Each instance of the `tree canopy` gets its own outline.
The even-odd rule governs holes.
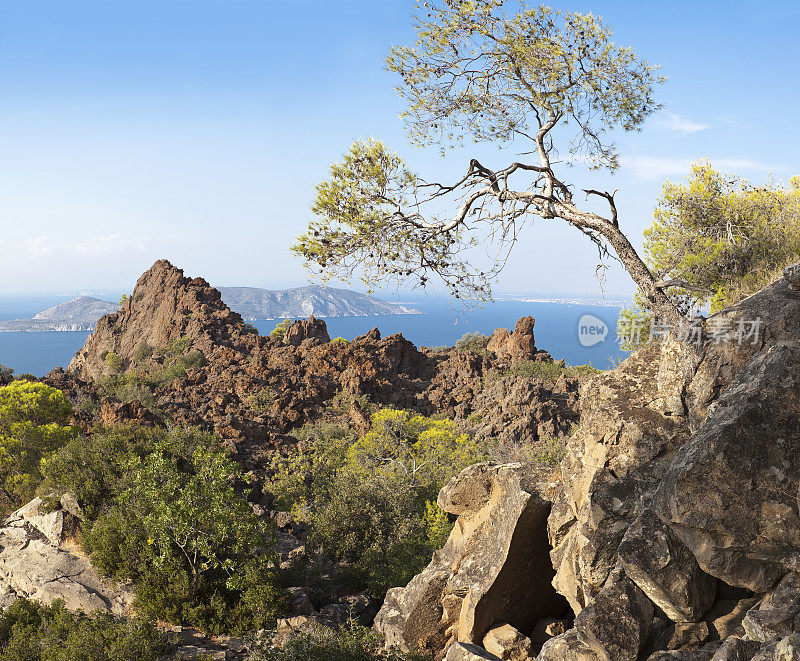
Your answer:
[[[533,217],[559,218],[585,234],[605,256],[611,246],[651,306],[665,316],[678,315],[677,308],[620,229],[613,193],[584,189],[585,197],[598,196],[610,207],[607,216],[579,208],[573,187],[555,173],[561,157],[613,171],[620,165],[611,132],[638,130],[645,118],[658,109],[653,90],[662,80],[657,69],[630,50],[613,44],[610,30],[592,14],[564,13],[544,7],[524,8],[508,17],[501,1],[444,0],[418,3],[416,15],[417,40],[412,45],[392,47],[386,67],[400,76],[399,93],[409,104],[404,116],[410,140],[418,146],[458,147],[469,141],[512,144],[520,159],[495,168],[471,158],[462,178],[452,184],[429,181],[410,170],[403,160],[377,139],[357,140],[318,188],[312,210],[316,218],[291,248],[324,278],[348,279],[357,274],[371,287],[402,279],[423,287],[438,277],[455,296],[483,300],[491,298],[491,281],[502,269],[526,222]],[[498,250],[493,264],[484,270],[469,263],[468,248],[482,242],[493,242]]]
[[[645,230],[645,253],[648,264],[660,278],[672,280],[686,299],[697,308],[709,307],[711,313],[734,304],[768,284],[789,264],[800,259],[800,177],[792,178],[790,189],[771,182],[757,187],[736,176],[716,171],[707,161],[693,164],[685,183],[665,182],[654,216],[654,223]]]

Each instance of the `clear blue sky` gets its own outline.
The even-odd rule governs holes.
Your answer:
[[[0,0],[0,295],[85,289],[130,289],[140,273],[161,256],[215,284],[280,287],[306,284],[306,274],[286,247],[305,227],[314,186],[355,137],[377,136],[402,153],[417,171],[442,178],[463,172],[471,152],[453,153],[444,159],[406,145],[393,76],[382,69],[388,46],[410,41],[412,2],[405,0],[276,1],[272,0],[140,0],[133,2],[38,0],[26,2]],[[619,44],[632,46],[647,60],[661,64],[668,81],[657,93],[666,110],[648,121],[644,131],[620,139],[624,167],[612,178],[575,169],[566,175],[579,187],[619,189],[620,222],[638,244],[665,178],[681,179],[690,161],[707,156],[715,165],[760,182],[770,172],[783,181],[798,173],[800,86],[798,81],[800,5],[796,0],[773,1],[578,1],[554,6],[602,14]],[[539,221],[526,234],[496,288],[504,291],[597,292],[595,253],[577,232],[554,221]],[[621,270],[611,270],[606,289],[628,294],[631,284]],[[481,158],[501,165],[510,154],[483,148]]]

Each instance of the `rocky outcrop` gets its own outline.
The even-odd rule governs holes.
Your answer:
[[[5,519],[0,530],[0,608],[5,608],[19,598],[26,598],[48,604],[60,598],[70,610],[81,610],[87,613],[100,610],[119,615],[127,613],[133,601],[133,594],[117,589],[101,578],[80,550],[78,544],[69,540],[68,531],[74,523],[73,515],[61,508],[49,511],[45,509],[41,500],[37,498]]]
[[[573,627],[545,641],[537,661],[615,659],[709,661],[793,658],[800,633],[800,511],[800,296],[794,286],[792,270],[788,276],[741,303],[702,322],[702,345],[687,346],[668,339],[632,354],[619,368],[593,377],[580,388],[580,429],[569,439],[567,455],[561,466],[563,489],[555,498],[547,521],[556,590],[568,599],[575,617]],[[487,537],[473,545],[492,544]]]
[[[177,422],[205,427],[229,442],[250,469],[266,462],[274,446],[283,442],[293,429],[309,421],[326,420],[352,426],[363,433],[366,419],[356,402],[367,399],[374,404],[409,409],[428,415],[438,412],[461,421],[478,420],[477,436],[485,439],[503,429],[504,437],[520,442],[534,442],[544,433],[562,434],[577,419],[578,379],[568,378],[553,387],[539,379],[500,377],[486,392],[483,385],[487,373],[501,374],[507,362],[470,352],[421,351],[397,333],[383,339],[376,329],[350,342],[330,342],[324,320],[314,319],[295,321],[285,333],[285,342],[260,336],[223,302],[218,291],[201,278],[192,279],[163,259],[140,278],[132,294],[120,311],[102,318],[66,373],[52,372],[47,381],[68,393],[77,408],[105,408],[109,422],[124,417],[127,411],[102,402],[109,394],[97,385],[122,372],[135,373],[146,382],[150,377],[168,372],[167,353],[204,357],[170,380],[149,379],[155,383],[151,405],[147,408],[131,403],[130,416],[139,423],[149,423],[148,409]],[[526,346],[525,322],[515,345]]]
[[[499,360],[517,363],[528,360],[552,361],[552,357],[545,351],[538,350],[535,345],[534,330],[535,319],[529,315],[517,321],[514,331],[509,333],[507,329],[499,328],[495,330],[488,343],[487,350],[495,355]]]
[[[537,622],[547,617],[562,615],[567,605],[551,588],[552,569],[547,560],[546,518],[551,506],[545,495],[548,486],[546,480],[537,479],[535,471],[522,465],[477,464],[465,470],[446,485],[439,494],[439,507],[459,517],[445,547],[436,553],[430,565],[405,587],[390,589],[374,624],[385,636],[388,644],[407,650],[427,650],[440,659],[454,642],[481,645],[489,630],[506,623],[522,633],[533,631]]]

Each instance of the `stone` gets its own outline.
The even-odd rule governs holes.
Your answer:
[[[751,640],[762,642],[766,642],[786,637],[800,629],[800,582],[800,575],[792,572],[782,578],[780,582],[766,594],[757,608],[750,609],[743,618],[742,625],[747,636]]]
[[[654,615],[653,605],[635,583],[629,579],[620,567],[612,572],[600,593],[576,616],[575,627],[581,640],[588,646],[595,651],[599,658],[608,661],[636,661],[650,634]]]
[[[298,346],[308,340],[312,340],[316,343],[325,343],[330,342],[330,339],[325,321],[321,319],[315,319],[312,314],[308,320],[297,320],[292,323],[286,331],[284,337],[284,343],[293,346]]]
[[[6,607],[19,598],[25,598],[48,605],[57,599],[62,599],[68,609],[88,613],[99,610],[119,615],[127,614],[131,607],[134,595],[116,589],[99,575],[87,558],[76,549],[67,550],[60,547],[64,517],[63,510],[42,511],[43,502],[36,498],[6,518],[0,528],[0,605]]]
[[[653,498],[655,511],[686,544],[704,571],[728,584],[759,592],[767,591],[786,571],[800,566],[800,518],[797,512],[797,496],[800,478],[800,342],[779,342],[754,357],[720,397],[713,411],[672,463]]]
[[[440,658],[453,642],[480,644],[489,630],[497,624],[506,623],[521,631],[531,631],[538,621],[548,616],[560,617],[568,606],[551,586],[553,571],[549,561],[546,522],[551,503],[542,495],[547,489],[547,482],[538,480],[536,468],[519,464],[500,465],[488,463],[468,467],[441,489],[438,501],[444,510],[459,515],[445,547],[435,553],[432,562],[405,587],[389,589],[374,626],[385,636],[387,647],[395,646],[405,651],[428,651]]]
[[[795,635],[791,635],[762,649],[753,657],[752,661],[800,661],[800,636]]]
[[[532,661],[535,657],[532,641],[528,637],[512,626],[507,624],[491,628],[483,639],[483,648],[504,661]]]
[[[784,275],[789,284],[791,289],[795,291],[800,291],[800,261],[785,268]]]
[[[539,654],[536,658],[536,661],[600,661],[604,658],[600,656],[580,639],[577,630],[573,628],[562,634],[551,639],[544,644]]]
[[[495,656],[479,646],[467,643],[460,643],[456,642],[449,647],[444,658],[445,661],[501,661],[499,657]]]
[[[709,612],[705,615],[704,620],[708,623],[710,634],[715,638],[721,640],[735,634],[744,635],[744,630],[742,626],[742,621],[748,611],[759,603],[759,598],[746,598],[738,600],[734,599],[720,600],[715,603]]]
[[[552,638],[564,633],[571,628],[569,621],[555,618],[545,618],[537,623],[531,636],[533,642],[540,645]]]
[[[626,573],[653,602],[674,622],[697,622],[711,606],[715,598],[717,581],[701,570],[693,555],[681,540],[650,508],[644,510],[627,530],[618,549],[619,560]]]
[[[513,364],[528,360],[553,360],[546,352],[539,352],[535,346],[534,335],[534,330],[535,319],[529,315],[518,320],[512,333],[508,333],[507,329],[499,328],[495,330],[487,345],[487,351],[494,353],[501,360],[508,360]]]
[[[761,647],[761,643],[754,641],[747,641],[737,637],[730,637],[723,642],[712,657],[710,661],[752,661],[753,657]]]

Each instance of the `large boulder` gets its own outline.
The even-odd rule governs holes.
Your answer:
[[[311,340],[316,343],[322,343],[329,342],[330,339],[325,321],[321,319],[317,319],[312,315],[306,320],[297,320],[293,322],[285,332],[284,339],[284,343],[294,346],[298,346],[305,341]]]
[[[627,574],[673,622],[696,622],[711,607],[716,595],[717,581],[701,570],[694,556],[681,540],[650,508],[644,510],[627,530],[618,550],[619,559]]]
[[[36,498],[4,520],[0,529],[0,608],[6,608],[19,598],[27,598],[47,605],[61,598],[68,609],[88,613],[99,610],[119,615],[127,613],[132,605],[133,595],[123,590],[119,590],[101,577],[74,544],[67,544],[67,530],[71,527],[70,514],[61,509],[47,510],[40,498]]]
[[[777,343],[755,356],[717,401],[705,423],[683,448],[663,479],[653,502],[656,511],[693,553],[703,570],[729,584],[764,593],[787,571],[800,568],[800,518],[797,506],[798,489],[800,485],[800,341]]]
[[[551,503],[544,496],[548,486],[532,467],[519,464],[498,465],[484,462],[467,468],[444,487],[439,496],[439,504],[445,511],[458,515],[456,525],[443,549],[436,552],[431,563],[405,587],[390,589],[375,622],[375,627],[385,635],[387,644],[407,650],[431,651],[439,659],[454,641],[480,645],[488,631],[496,625],[509,624],[526,635],[532,631],[537,621],[549,616],[561,616],[567,604],[549,585],[554,574],[549,561],[546,522]]]
[[[601,592],[576,616],[575,625],[579,638],[604,661],[636,661],[650,634],[654,615],[653,605],[642,591],[625,574],[624,570],[618,568],[613,571]]]

